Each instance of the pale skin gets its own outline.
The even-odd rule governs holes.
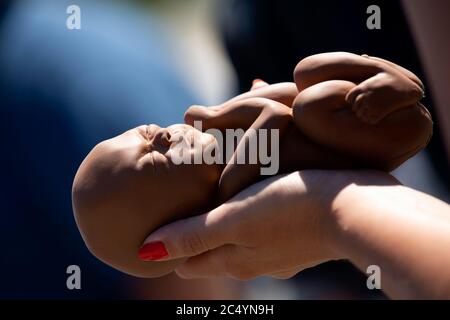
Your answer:
[[[413,298],[442,299],[450,298],[450,243],[450,205],[425,194],[400,185],[393,177],[386,173],[374,171],[330,171],[308,170],[271,178],[251,186],[217,208],[205,214],[176,222],[159,229],[148,237],[145,242],[162,241],[170,254],[165,260],[182,257],[190,257],[184,264],[176,268],[177,274],[183,278],[214,277],[224,276],[245,280],[264,275],[286,279],[305,269],[329,260],[348,259],[364,272],[369,265],[379,265],[382,273],[382,288],[389,297],[403,299]]]

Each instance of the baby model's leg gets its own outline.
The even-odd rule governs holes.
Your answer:
[[[391,170],[418,151],[427,143],[431,133],[431,119],[423,106],[419,104],[414,104],[407,108],[402,109],[387,116],[375,126],[359,120],[351,109],[346,99],[347,94],[357,86],[354,82],[339,80],[329,80],[310,86],[300,92],[293,104],[293,113],[294,121],[301,131],[312,140],[320,144],[352,156],[359,160],[364,165],[380,169]]]
[[[334,52],[314,55],[303,59],[297,66],[294,73],[295,81],[300,91],[320,82],[338,79],[351,81],[357,84],[348,93],[345,98],[349,105],[360,120],[373,124],[378,122],[392,112],[415,104],[423,97],[423,86],[419,79],[411,72],[391,62],[375,57],[363,56],[342,52]]]

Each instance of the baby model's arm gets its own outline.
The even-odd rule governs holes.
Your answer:
[[[247,186],[257,181],[260,175],[261,165],[260,158],[255,154],[251,154],[252,151],[259,154],[260,150],[260,140],[259,133],[265,130],[267,139],[266,141],[267,150],[263,153],[270,152],[272,143],[271,138],[271,130],[276,129],[280,138],[292,122],[292,109],[284,104],[265,98],[245,98],[250,95],[246,95],[244,99],[234,99],[219,108],[194,106],[187,111],[185,118],[187,123],[193,125],[193,121],[202,121],[202,127],[204,130],[211,129],[217,129],[224,133],[227,129],[240,129],[245,131],[231,158],[227,159],[227,164],[221,175],[219,186],[218,194],[221,201],[227,200],[232,196]],[[227,135],[225,135],[225,144],[234,144],[234,138],[227,141]],[[278,85],[267,86],[265,93],[269,92],[271,88],[276,87]],[[262,89],[257,89],[248,93],[253,93]],[[224,147],[222,152],[226,153],[227,147]],[[243,164],[238,158],[242,156]],[[255,161],[249,161],[253,157]]]
[[[269,85],[253,86],[251,90],[235,97],[227,101],[218,108],[223,108],[228,106],[238,101],[250,98],[264,98],[272,100],[280,103],[290,107],[295,99],[299,92],[295,83],[291,82],[285,82]]]
[[[261,111],[261,107],[254,107],[247,103],[241,104],[240,107],[236,107],[236,103],[253,98],[265,98],[286,106],[291,107],[294,100],[299,92],[295,83],[291,82],[285,82],[269,85],[265,85],[239,95],[217,106],[204,107],[195,105],[190,107],[186,112],[184,118],[186,124],[194,125],[194,121],[202,121],[204,128],[216,128],[221,129],[241,128],[248,129],[255,120]],[[221,123],[221,121],[226,121],[226,123]]]

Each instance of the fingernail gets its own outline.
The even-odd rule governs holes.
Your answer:
[[[158,260],[164,258],[168,256],[168,253],[163,242],[159,241],[155,241],[157,242],[151,242],[144,245],[139,249],[138,256],[141,260],[147,261],[151,261]]]

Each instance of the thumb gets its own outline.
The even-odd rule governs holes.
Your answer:
[[[147,237],[139,251],[138,255],[140,259],[145,261],[168,260],[186,257],[194,256],[227,244],[233,244],[236,238],[231,217],[226,215],[222,205],[221,206],[205,214],[173,222],[160,228]]]

